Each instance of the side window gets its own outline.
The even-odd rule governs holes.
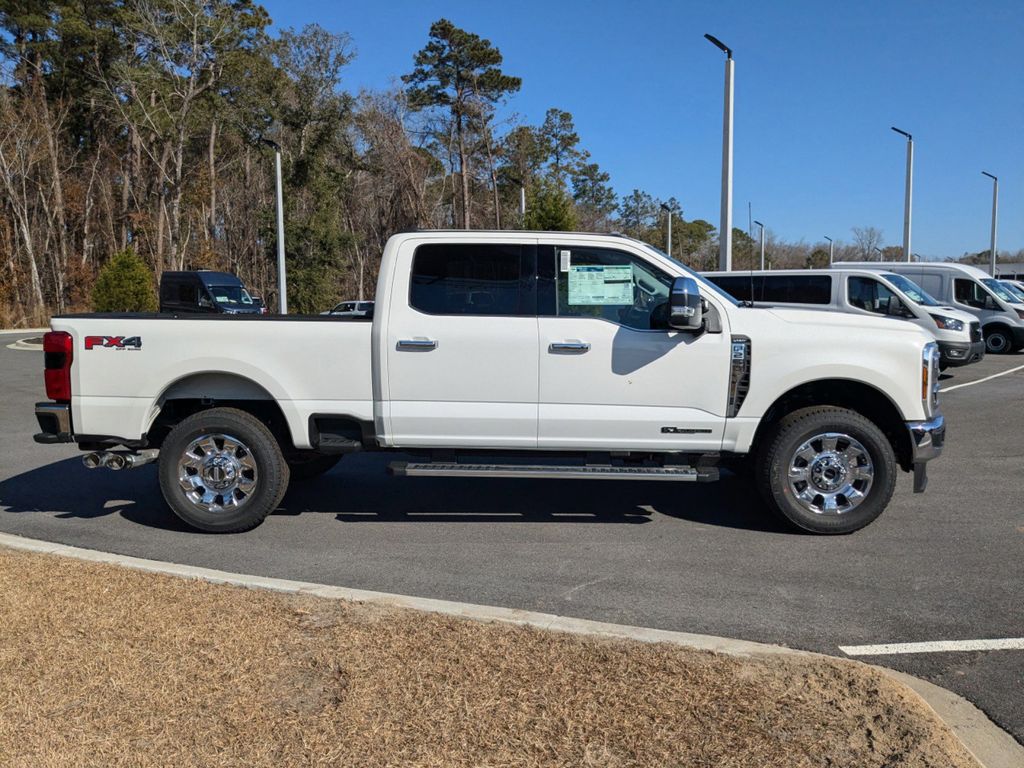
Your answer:
[[[756,277],[752,278],[748,275],[743,276],[709,276],[708,280],[724,290],[731,296],[740,301],[753,301],[755,297],[759,292],[755,286],[762,283],[762,277]]]
[[[813,304],[828,305],[831,301],[831,276],[825,275],[818,276],[796,275],[765,275],[760,290],[756,292],[755,300],[767,302]]]
[[[983,288],[976,282],[972,280],[957,278],[954,282],[954,293],[956,301],[975,308],[983,309],[985,305],[985,293]]]
[[[597,318],[638,330],[667,329],[667,306],[673,278],[640,257],[615,249],[554,246],[551,258],[555,258],[556,314],[561,317],[586,317]]]
[[[178,286],[178,295],[177,299],[179,303],[194,305],[197,301],[197,291],[194,284],[182,282]]]
[[[409,301],[411,307],[425,313],[439,315],[534,315],[534,309],[528,305],[529,294],[523,280],[522,249],[520,245],[474,244],[430,244],[417,247],[413,259]]]
[[[851,305],[864,310],[884,315],[888,313],[889,300],[896,296],[893,292],[877,280],[866,277],[850,276],[848,283],[848,300]]]

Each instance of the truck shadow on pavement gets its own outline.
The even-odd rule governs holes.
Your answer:
[[[350,456],[327,475],[292,485],[275,515],[330,514],[341,523],[447,522],[466,523],[550,523],[643,525],[658,515],[710,525],[767,532],[789,532],[770,515],[752,487],[741,478],[725,474],[719,483],[706,484],[630,481],[564,481],[516,479],[400,478],[387,476],[385,456]],[[66,520],[90,520],[116,515],[138,525],[186,533],[196,533],[170,512],[160,495],[155,466],[117,472],[85,469],[76,457],[25,472],[0,482],[0,513],[15,514],[39,513]]]

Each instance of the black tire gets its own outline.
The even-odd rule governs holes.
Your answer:
[[[1013,342],[1011,333],[1008,328],[1001,326],[995,326],[985,330],[984,336],[986,345],[986,352],[992,354],[1002,354],[1011,352],[1013,348]]]
[[[158,471],[161,490],[172,511],[187,524],[202,531],[218,533],[236,533],[256,528],[278,506],[288,486],[289,470],[277,441],[266,425],[248,412],[232,408],[213,408],[188,416],[171,430],[160,449]],[[195,445],[203,437],[209,438],[210,451]],[[220,494],[213,483],[221,484],[228,493]],[[190,492],[186,492],[183,483],[194,485]],[[203,503],[208,494],[213,501]]]
[[[289,468],[291,482],[311,479],[323,475],[337,465],[343,457],[342,454],[322,454],[314,452],[289,453],[285,458]]]
[[[873,422],[853,411],[831,406],[820,406],[797,410],[781,419],[765,437],[757,454],[756,477],[759,491],[768,505],[791,525],[801,530],[817,534],[844,534],[854,532],[868,525],[884,511],[894,493],[897,467],[895,453],[887,438]],[[817,470],[819,481],[839,483],[838,491],[847,486],[847,478],[859,478],[848,483],[865,491],[863,497],[855,503],[836,493],[815,496],[822,502],[801,501],[793,484],[802,485],[801,491],[813,496],[817,491],[810,478]],[[791,467],[806,460],[798,457],[798,450],[808,444],[812,453],[822,447],[814,461],[806,464],[808,480],[790,482]],[[823,508],[826,495],[850,506],[848,510],[814,511],[805,505],[816,503]],[[843,435],[836,444],[831,455],[817,438],[825,435]],[[829,456],[836,453],[840,466],[837,471]],[[849,464],[846,449],[858,457]],[[860,473],[870,473],[870,482],[860,478]],[[838,479],[822,476],[824,472],[833,472]]]

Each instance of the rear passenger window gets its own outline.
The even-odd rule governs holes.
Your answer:
[[[535,314],[533,308],[528,306],[529,293],[523,284],[522,249],[520,245],[470,244],[430,244],[418,247],[414,254],[409,298],[410,306],[424,313],[439,315],[516,315]]]
[[[178,289],[178,302],[185,304],[195,304],[197,301],[197,291],[194,284],[180,283]]]
[[[740,301],[749,301],[788,304],[819,304],[828,305],[831,301],[832,287],[832,277],[828,275],[744,275],[741,271],[728,276],[714,276],[707,278]]]
[[[754,300],[768,302],[814,304],[821,304],[825,305],[831,303],[831,277],[826,275],[819,276],[799,275],[768,275],[763,277],[763,285]]]

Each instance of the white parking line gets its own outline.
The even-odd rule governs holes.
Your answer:
[[[940,393],[943,393],[955,390],[960,388],[982,383],[1018,371],[1024,370],[1024,365],[1022,365],[981,379],[940,389]]]
[[[953,641],[941,641],[850,646],[839,646],[840,650],[848,656],[865,656],[945,652],[983,651],[1004,650],[1024,650],[1024,637],[1016,638],[988,639]]]

